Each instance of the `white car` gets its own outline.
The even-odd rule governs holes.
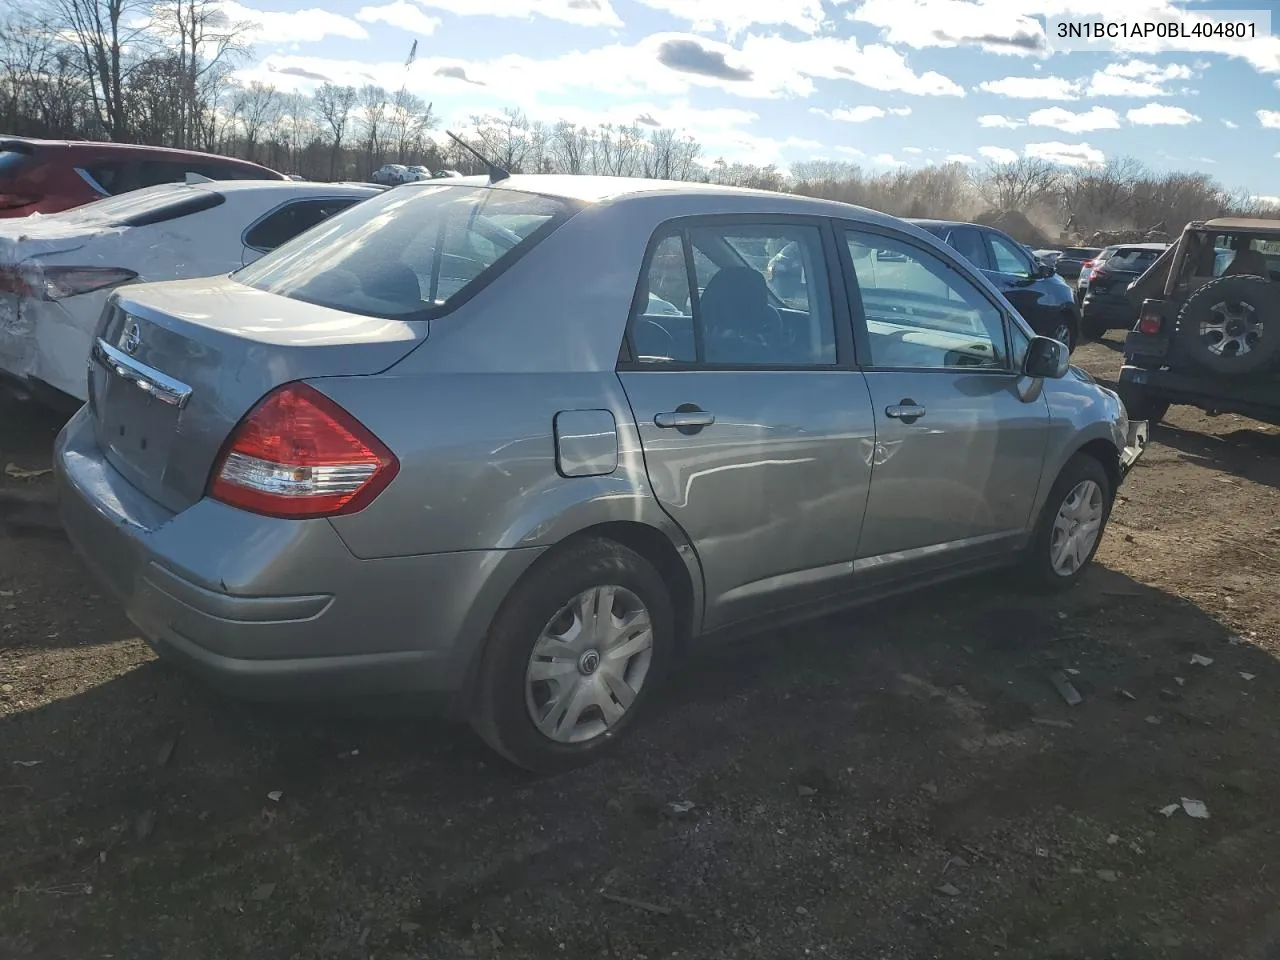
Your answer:
[[[124,284],[226,275],[353,204],[383,192],[379,186],[285,181],[207,181],[165,184],[112,197],[52,215],[0,220],[0,379],[15,383],[24,392],[58,400],[61,393],[81,402],[86,399],[86,369],[94,333],[110,291]]]

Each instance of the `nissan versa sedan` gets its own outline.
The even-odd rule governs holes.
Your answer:
[[[626,733],[650,706],[663,675],[689,645],[1014,563],[1042,587],[1070,586],[1094,556],[1121,479],[1141,452],[1147,425],[1130,422],[1118,397],[1069,365],[1063,344],[1034,335],[987,278],[953,249],[904,221],[844,204],[773,193],[619,178],[518,176],[411,183],[348,209],[228,277],[121,287],[103,311],[89,368],[89,401],[60,433],[54,463],[67,532],[157,651],[237,694],[261,698],[407,693],[449,705],[509,760],[532,770],[559,770],[591,760]],[[765,274],[786,247],[799,262],[780,292]]]

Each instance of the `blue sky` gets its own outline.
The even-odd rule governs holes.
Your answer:
[[[1159,40],[1131,41],[1121,49],[1051,51],[1045,17],[1140,19],[1144,7],[1161,16],[1192,16],[1169,0],[824,0],[246,0],[224,4],[234,18],[256,22],[254,58],[239,74],[287,89],[311,90],[321,79],[409,88],[430,101],[447,124],[465,127],[469,117],[513,106],[542,121],[653,123],[690,132],[704,144],[704,157],[782,166],[812,158],[843,159],[882,169],[956,159],[969,164],[1031,155],[1078,166],[1121,155],[1135,156],[1157,169],[1195,169],[1262,196],[1280,195],[1280,37],[1192,40],[1173,50]],[[1196,9],[1270,9],[1272,0],[1196,3]],[[418,58],[408,70],[403,65],[415,38]]]

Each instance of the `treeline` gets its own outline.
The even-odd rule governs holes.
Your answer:
[[[236,83],[233,73],[249,59],[252,24],[228,20],[215,0],[40,0],[33,6],[0,17],[0,132],[35,137],[101,139],[195,149],[250,159],[282,171],[316,179],[363,179],[389,161],[479,173],[483,165],[442,133],[434,104],[405,89],[323,83],[312,96],[284,92],[262,82]],[[1062,232],[1087,236],[1093,231],[1164,226],[1173,231],[1189,220],[1227,214],[1277,213],[1244,191],[1232,192],[1202,173],[1155,173],[1127,157],[1097,167],[1063,168],[1035,158],[979,166],[953,163],[877,173],[851,162],[816,160],[794,164],[790,170],[711,159],[696,139],[641,118],[631,125],[543,124],[514,109],[494,115],[474,116],[458,132],[484,156],[514,172],[557,172],[693,180],[795,192],[854,203],[902,216],[974,219],[992,211],[1016,211],[1027,218],[1016,231],[1026,243],[1052,242]]]

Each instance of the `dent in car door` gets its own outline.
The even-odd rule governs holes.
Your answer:
[[[636,417],[650,482],[662,507],[683,529],[700,557],[705,583],[705,628],[712,629],[848,590],[870,477],[875,428],[863,375],[841,363],[852,353],[844,297],[833,298],[829,278],[839,271],[832,236],[824,223],[733,220],[692,221],[659,234],[650,246],[628,333],[629,356],[619,373]],[[764,280],[777,257],[788,257],[803,278],[782,296]],[[707,275],[704,291],[693,285],[695,249]],[[779,340],[767,346],[758,339],[771,336]]]
[[[846,235],[850,283],[860,357],[876,416],[877,452],[857,562],[859,571],[891,578],[1006,551],[1026,534],[1047,445],[1049,413],[1046,399],[1013,370],[1002,313],[955,264],[905,238],[850,229]],[[858,268],[866,259],[861,252],[875,247],[894,250],[906,259],[894,274]]]

